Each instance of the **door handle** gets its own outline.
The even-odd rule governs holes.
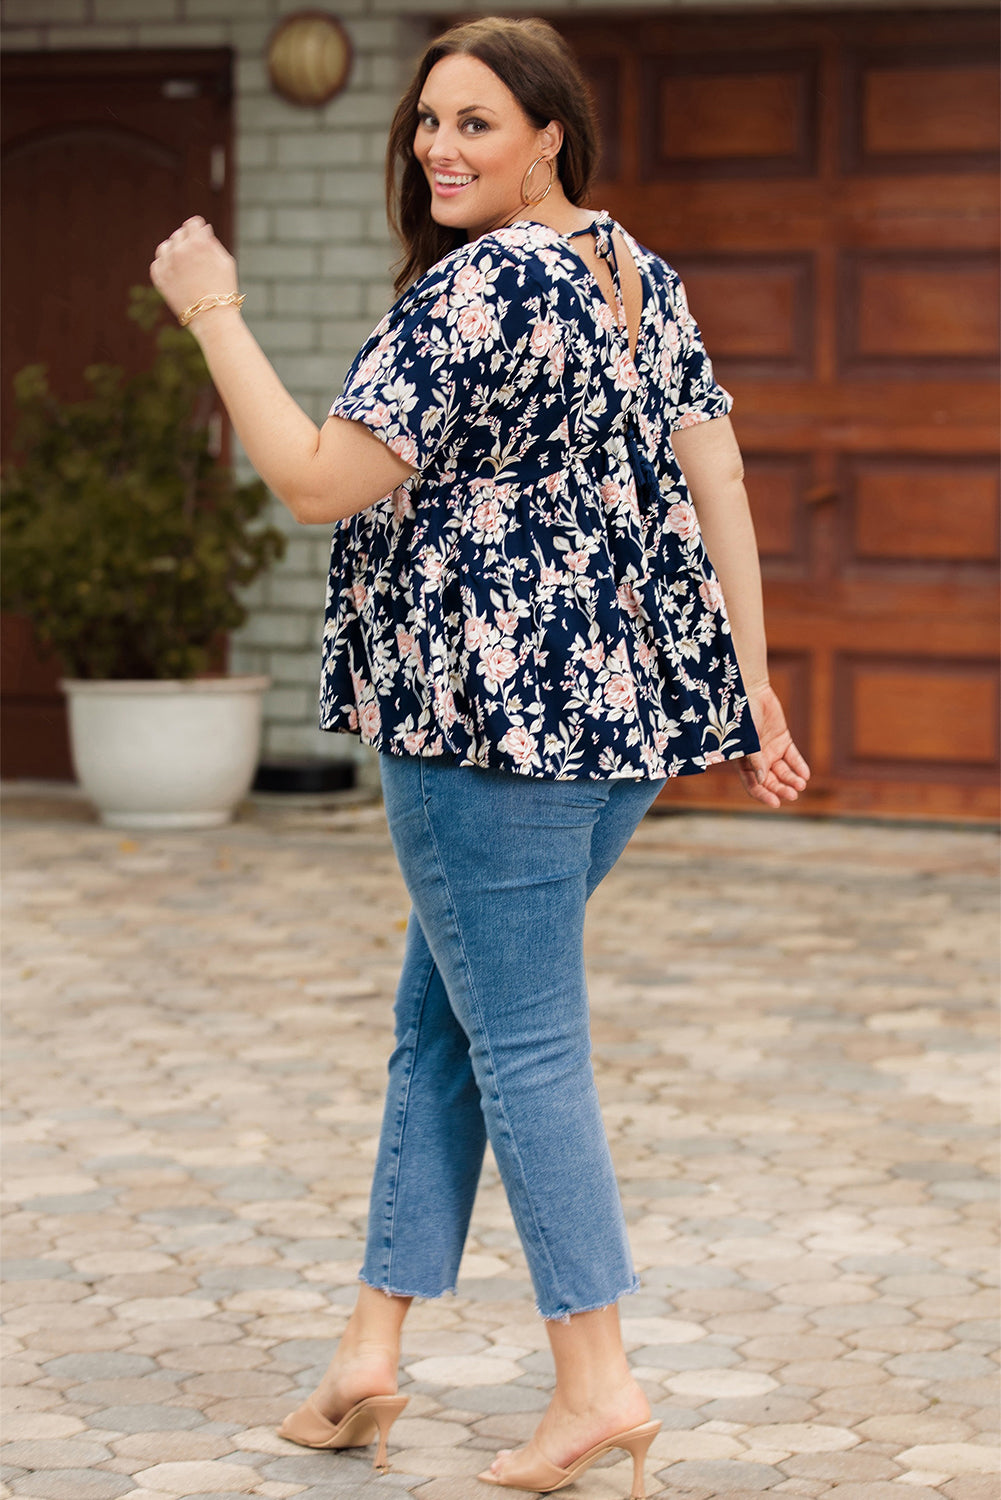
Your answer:
[[[816,507],[834,502],[839,498],[839,491],[836,486],[826,483],[821,483],[808,489],[803,496],[804,503],[809,506]]]

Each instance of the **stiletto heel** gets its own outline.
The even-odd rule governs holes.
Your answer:
[[[369,1445],[378,1434],[379,1442],[374,1467],[384,1472],[388,1469],[387,1446],[388,1435],[393,1423],[405,1407],[409,1398],[405,1396],[374,1396],[356,1403],[337,1424],[331,1423],[318,1409],[310,1398],[295,1412],[286,1418],[278,1430],[278,1435],[304,1446],[321,1449],[338,1449]]]
[[[662,1426],[660,1421],[651,1421],[625,1431],[595,1445],[563,1470],[540,1455],[526,1456],[519,1462],[516,1456],[509,1466],[508,1476],[503,1478],[484,1470],[478,1477],[482,1482],[497,1486],[533,1491],[537,1494],[550,1494],[570,1484],[601,1457],[617,1448],[625,1450],[633,1458],[633,1476],[630,1500],[645,1500],[644,1464],[650,1445]]]
[[[373,1413],[378,1426],[379,1443],[373,1467],[387,1473],[390,1467],[387,1454],[387,1442],[390,1429],[409,1398],[391,1398],[388,1402],[375,1406]]]
[[[654,1425],[654,1430],[628,1439],[624,1434],[620,1441],[621,1445],[633,1457],[633,1476],[630,1500],[646,1500],[645,1475],[645,1463],[648,1451],[661,1424],[659,1422]]]

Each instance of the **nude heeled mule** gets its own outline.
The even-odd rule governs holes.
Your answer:
[[[629,1500],[646,1500],[644,1465],[648,1450],[661,1425],[661,1421],[650,1421],[616,1435],[590,1448],[564,1470],[540,1456],[523,1460],[520,1468],[516,1463],[511,1465],[508,1478],[500,1478],[486,1470],[477,1476],[484,1483],[548,1495],[570,1484],[599,1458],[617,1448],[627,1451],[633,1459],[633,1477]]]
[[[387,1441],[390,1428],[409,1401],[407,1396],[373,1396],[356,1403],[335,1426],[316,1407],[310,1398],[295,1412],[286,1418],[278,1430],[278,1435],[306,1447],[321,1449],[339,1449],[369,1445],[378,1433],[379,1443],[373,1467],[383,1471],[388,1470]]]

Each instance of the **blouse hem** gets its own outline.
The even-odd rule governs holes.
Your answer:
[[[450,756],[459,765],[474,769],[506,772],[532,779],[557,781],[594,780],[673,780],[706,773],[713,765],[743,758],[760,750],[759,742],[744,743],[726,753],[713,752],[713,760],[702,766],[686,761],[681,769],[671,770],[666,764],[659,769],[634,768],[615,772],[608,772],[599,767],[592,770],[584,768],[572,775],[557,775],[518,765],[513,759],[498,751],[497,759],[486,762],[466,758],[446,748],[415,753],[406,751],[398,745],[368,738],[349,724],[320,723],[318,727],[325,733],[350,735],[379,754],[389,754],[402,759],[439,759]]]

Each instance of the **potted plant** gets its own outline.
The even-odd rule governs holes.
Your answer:
[[[269,679],[218,675],[225,634],[242,624],[247,615],[239,593],[285,550],[282,532],[261,522],[268,495],[262,482],[237,483],[229,466],[212,452],[214,394],[199,347],[190,333],[160,320],[164,304],[153,289],[134,288],[128,315],[156,339],[150,367],[131,377],[115,366],[94,365],[84,373],[91,394],[79,402],[61,402],[48,388],[45,366],[29,365],[14,378],[21,418],[14,442],[16,458],[3,474],[0,566],[5,608],[26,616],[65,672],[73,756],[78,777],[107,824],[129,827],[194,827],[225,822],[251,783],[260,745],[261,696]]]

